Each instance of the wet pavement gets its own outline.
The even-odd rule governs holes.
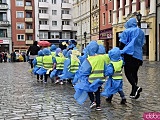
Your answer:
[[[126,105],[120,105],[120,98],[118,94],[115,95],[111,104],[105,102],[105,98],[102,98],[102,104],[101,102],[102,111],[95,111],[94,109],[90,110],[89,107],[90,102],[88,100],[81,106],[76,103],[73,97],[74,93],[74,90],[70,84],[58,85],[53,84],[49,81],[46,85],[41,83],[37,83],[35,76],[31,75],[28,71],[30,67],[28,63],[0,63],[0,120],[63,120],[122,120],[141,120],[144,112],[160,112],[160,62],[148,62],[146,61],[140,69],[139,72],[139,81],[138,85],[142,87],[143,91],[139,99],[135,100],[131,100],[129,97],[131,87],[128,82],[124,76],[124,91],[126,95],[127,101]]]

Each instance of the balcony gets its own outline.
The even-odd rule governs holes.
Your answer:
[[[25,33],[33,33],[33,29],[25,29]]]
[[[47,2],[39,2],[39,8],[48,8],[49,7],[49,3]]]
[[[49,19],[49,14],[43,13],[39,13],[39,19]]]
[[[27,11],[31,11],[32,10],[32,6],[25,6],[25,10]]]
[[[0,26],[3,27],[8,27],[9,25],[9,21],[0,21]]]
[[[39,28],[39,30],[49,30],[49,25],[40,25]]]
[[[33,18],[25,18],[25,22],[33,22]]]
[[[62,19],[71,19],[71,15],[69,14],[62,14]]]
[[[26,40],[26,44],[29,45],[33,44],[33,40]]]
[[[62,25],[62,30],[72,30],[72,26],[70,25]]]
[[[71,3],[62,3],[61,8],[67,9],[65,8],[69,9],[73,7],[72,6]]]
[[[1,10],[8,9],[8,4],[6,3],[2,3],[1,5],[0,3],[0,8]]]

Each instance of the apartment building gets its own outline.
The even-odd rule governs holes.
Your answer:
[[[10,0],[0,0],[0,52],[7,52],[11,53],[12,51],[12,46],[11,31],[11,15],[10,11],[11,13],[10,8]]]
[[[12,24],[12,33],[13,49],[16,51],[22,52],[27,50],[29,46],[29,45],[33,44],[33,42],[35,39],[35,31],[34,16],[34,0],[11,0],[11,4]]]
[[[113,37],[112,28],[112,22],[113,18],[112,14],[113,8],[113,1],[111,0],[100,0],[100,23],[99,22],[100,28],[99,35],[99,39],[104,41],[104,45],[106,49],[106,53],[107,52],[111,49],[112,49],[112,35]]]
[[[35,0],[35,28],[36,28],[35,30],[36,36],[35,36],[37,41],[42,40],[46,40],[57,45],[60,40],[64,40],[75,39],[76,33],[76,26],[75,28],[73,22],[72,17],[73,19],[72,13],[73,8],[72,3],[73,5],[73,0]]]
[[[141,20],[141,24],[140,26],[143,31],[144,31],[146,38],[145,43],[143,48],[144,52],[144,59],[148,59],[150,61],[155,61],[156,59],[156,0],[113,0],[114,4],[113,9],[113,46],[118,46],[119,44],[119,37],[120,33],[126,28],[124,28],[124,24],[129,18],[134,17],[140,13],[142,16]]]
[[[80,1],[76,0],[78,1],[75,0],[73,3],[73,21],[74,23],[77,27],[77,41],[79,49],[81,50],[90,42],[91,38],[91,32],[90,34],[91,29],[90,14],[90,10],[91,0],[78,0]]]

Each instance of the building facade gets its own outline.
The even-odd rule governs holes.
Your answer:
[[[99,40],[99,23],[100,25],[99,16],[99,10],[100,10],[99,6],[100,0],[91,0],[91,14],[90,12],[91,16],[91,39],[94,40]]]
[[[74,14],[73,19],[74,24],[77,26],[77,35],[76,33],[77,37],[78,49],[81,50],[90,42],[91,38],[90,29],[91,29],[90,14],[90,10],[91,0],[74,0],[73,5],[73,12],[74,10],[73,16]],[[85,34],[86,32],[86,39],[85,37],[84,33]]]
[[[10,0],[0,0],[0,52],[6,52],[11,53],[12,51],[12,46],[11,31],[11,15],[10,11],[11,13],[10,9],[11,11],[10,6]]]
[[[73,5],[73,0],[35,0],[35,24],[36,32],[35,30],[36,35],[36,39],[37,41],[42,40],[46,40],[52,43],[55,43],[60,40],[64,40],[75,39],[76,31],[76,27],[74,27],[73,20],[72,12],[73,8],[72,3]]]
[[[155,37],[156,31],[156,0],[114,0],[113,13],[113,46],[118,46],[119,44],[119,35],[125,28],[124,29],[124,24],[126,21],[127,20],[132,17],[136,17],[137,13],[141,12],[140,13],[142,14],[141,27],[144,32],[146,37],[145,42],[143,49],[144,53],[144,58],[149,60],[150,61],[155,61],[156,59],[156,35]]]
[[[157,35],[156,33],[157,39],[157,45],[156,43],[157,47],[157,61],[160,61],[160,0],[157,0],[157,7],[156,11],[157,15],[156,13],[157,19],[156,17],[157,22],[156,20],[157,24],[156,28],[157,32],[156,31]]]
[[[104,45],[106,49],[106,53],[107,52],[112,48],[112,35],[113,37],[112,29],[112,25],[113,15],[112,17],[113,4],[112,0],[100,0],[100,24],[99,22],[100,28],[99,35],[99,39],[104,41]]]
[[[34,4],[34,0],[11,0],[11,5],[12,27],[12,36],[13,48],[15,51],[22,52],[27,50],[29,46],[29,45],[33,44],[33,42],[35,39],[35,22],[34,24],[35,19]]]

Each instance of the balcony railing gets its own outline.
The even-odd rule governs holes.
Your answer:
[[[26,44],[29,45],[33,44],[33,40],[26,40]]]
[[[1,4],[0,2],[0,9],[8,9],[8,4],[4,3]]]
[[[4,27],[8,27],[9,25],[9,21],[0,21],[0,26]]]
[[[71,15],[69,14],[62,14],[62,19],[71,19]]]
[[[25,6],[25,10],[27,11],[27,10],[31,11],[32,10],[32,6]]]
[[[72,8],[72,7],[71,3],[62,3],[61,7],[63,8],[67,8],[68,9]]]
[[[25,22],[33,22],[33,18],[25,18]]]
[[[49,3],[47,2],[39,2],[39,8],[48,8],[49,7]]]
[[[39,30],[49,30],[49,25],[40,25],[39,28]]]
[[[70,25],[62,25],[62,30],[72,30],[72,26]]]
[[[33,29],[25,29],[25,33],[33,33]]]
[[[49,14],[45,13],[39,13],[39,18],[42,19],[49,19]]]

